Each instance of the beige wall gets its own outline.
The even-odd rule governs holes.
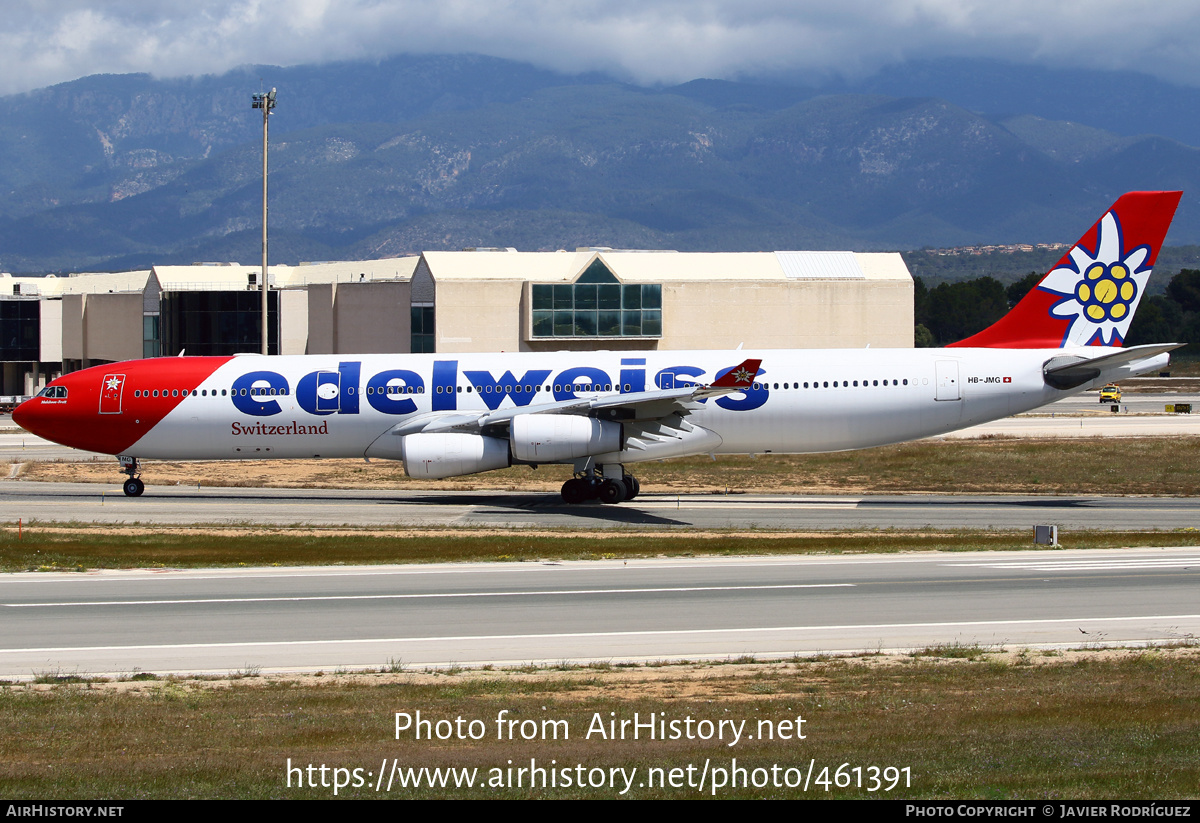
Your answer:
[[[85,342],[85,358],[89,361],[99,360],[112,361],[139,359],[143,356],[143,294],[138,293],[88,294],[85,306],[86,320],[84,332]]]
[[[411,288],[408,280],[333,284],[312,284],[307,287],[307,354],[323,354],[404,353],[411,349]]]
[[[41,361],[53,363],[61,362],[63,358],[63,304],[61,300],[54,300],[44,299],[39,301],[40,321],[40,333],[39,348]]]
[[[335,297],[336,325],[336,354],[401,353],[410,351],[411,340],[410,285],[407,281],[342,283],[336,285]]]
[[[470,282],[456,281],[443,281],[436,284],[436,352],[493,352],[522,350],[521,332],[522,324],[522,294],[524,282],[520,280],[479,280]]]
[[[308,296],[303,289],[288,289],[279,291],[280,311],[280,355],[304,355],[307,350],[308,326]]]
[[[65,294],[61,300],[62,343],[61,350],[63,359],[80,361],[84,359],[85,309],[86,294]]]
[[[336,333],[334,309],[334,284],[310,284],[307,288],[307,297],[308,301],[307,314],[308,331],[307,338],[307,354],[335,354],[334,342]]]
[[[729,282],[664,283],[663,288],[663,337],[658,348],[678,350],[691,349],[736,348],[740,343],[749,348],[857,348],[869,344],[876,347],[900,348],[913,346],[913,286],[911,281],[801,281],[751,283]]]

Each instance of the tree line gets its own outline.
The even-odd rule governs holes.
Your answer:
[[[998,320],[1022,299],[1043,277],[1043,273],[1032,272],[1007,287],[991,276],[951,283],[943,282],[930,290],[919,276],[914,278],[915,345],[919,347],[945,346],[979,332]],[[1148,343],[1183,342],[1188,344],[1180,353],[1200,355],[1200,269],[1183,269],[1171,279],[1164,294],[1144,297],[1141,301],[1125,343],[1129,346]]]

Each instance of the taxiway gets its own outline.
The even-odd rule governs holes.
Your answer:
[[[835,496],[667,494],[646,494],[618,506],[565,504],[557,493],[489,491],[458,492],[406,490],[257,489],[178,486],[157,488],[141,498],[125,498],[118,485],[0,481],[0,522],[49,521],[106,524],[286,526],[554,528],[579,529],[646,527],[718,529],[814,529],[1025,528],[1048,523],[1068,529],[1152,530],[1200,527],[1200,501],[1193,498],[1070,496],[852,495]]]
[[[819,652],[910,649],[943,644],[1029,646],[1065,646],[1178,642],[1200,634],[1200,611],[1194,594],[1200,578],[1200,551],[1192,548],[1073,552],[978,553],[840,557],[732,558],[354,568],[272,569],[0,575],[0,677],[27,677],[40,673],[218,672],[462,665],[787,656]]]

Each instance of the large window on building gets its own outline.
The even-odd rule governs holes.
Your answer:
[[[159,357],[161,353],[161,345],[159,315],[155,314],[143,314],[143,358]]]
[[[40,307],[38,298],[26,299],[0,299],[0,361],[35,362],[39,361],[40,325]]]
[[[435,352],[435,311],[433,306],[411,306],[410,351],[414,353]]]
[[[257,291],[164,291],[160,306],[160,325],[163,353],[172,356],[184,351],[189,355],[230,355],[238,352],[261,352],[261,293]],[[279,291],[270,291],[268,297],[269,354],[279,354]]]
[[[621,284],[600,260],[596,260],[574,284],[531,284],[532,338],[601,337],[662,337],[662,301],[660,284]]]

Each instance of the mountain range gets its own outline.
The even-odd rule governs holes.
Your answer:
[[[0,100],[0,269],[16,272],[109,270],[201,261],[257,261],[261,252],[261,114],[249,107],[252,92],[277,87],[279,105],[270,123],[270,225],[272,262],[369,258],[480,245],[530,250],[600,246],[694,250],[830,249],[891,250],[1001,243],[1072,242],[1122,191],[1181,187],[1186,194],[1167,242],[1200,243],[1200,151],[1188,143],[1200,125],[1200,91],[1129,73],[1036,69],[980,60],[940,60],[891,67],[865,80],[814,85],[783,80],[697,81],[673,87],[641,88],[600,75],[563,75],[516,62],[472,55],[436,55],[286,68],[248,67],[217,76],[162,80],[145,75],[94,76]]]

